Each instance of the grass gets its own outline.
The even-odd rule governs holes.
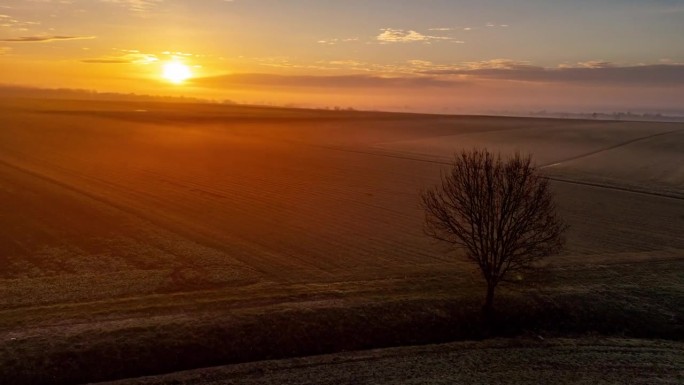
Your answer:
[[[480,287],[450,287],[447,280],[440,279],[407,281],[396,287],[378,287],[375,292],[350,290],[352,284],[302,286],[286,288],[263,288],[261,301],[257,295],[209,293],[181,294],[87,304],[55,306],[37,311],[32,328],[22,330],[15,327],[30,317],[31,309],[14,310],[15,334],[9,333],[0,351],[0,370],[9,384],[61,384],[102,381],[226,364],[386,347],[525,335],[552,337],[594,335],[682,340],[684,336],[682,312],[684,308],[683,260],[671,260],[660,263],[621,264],[610,267],[587,267],[581,271],[553,269],[555,283],[542,290],[501,290],[497,299],[497,315],[493,325],[483,321],[480,310]],[[660,276],[657,282],[632,282],[633,277],[642,276]],[[7,322],[9,313],[3,312],[3,319]]]
[[[585,384],[679,384],[684,378],[681,369],[684,365],[684,345],[680,342],[641,339],[584,337],[571,339],[561,338],[539,340],[535,338],[495,339],[423,346],[394,348],[241,364],[195,370],[166,375],[125,380],[108,383],[114,385],[200,384],[205,385],[248,384],[301,384],[331,385],[368,383],[377,384],[452,384],[457,383],[480,384],[562,383]]]

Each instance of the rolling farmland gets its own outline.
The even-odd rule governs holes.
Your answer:
[[[15,343],[30,358],[46,351],[56,357],[70,342],[86,339],[95,345],[141,329],[140,334],[167,328],[191,335],[201,334],[201,326],[281,312],[305,312],[314,309],[370,309],[394,301],[405,301],[417,309],[429,302],[438,316],[451,298],[480,295],[477,272],[422,233],[423,214],[418,203],[420,189],[436,181],[455,149],[478,147],[531,153],[552,181],[561,212],[571,226],[566,252],[549,263],[557,278],[544,295],[553,299],[584,295],[605,299],[614,307],[633,303],[637,310],[670,317],[670,327],[681,331],[683,293],[684,235],[684,128],[681,123],[646,123],[488,117],[461,117],[305,110],[193,104],[0,100],[0,339],[6,343],[0,354],[5,369],[21,366],[12,360]],[[162,369],[141,369],[130,373],[154,372]]]

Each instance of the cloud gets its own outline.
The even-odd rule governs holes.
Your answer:
[[[160,60],[158,56],[154,54],[142,53],[136,50],[119,50],[125,53],[121,55],[92,58],[81,60],[82,63],[97,64],[151,64]]]
[[[440,36],[424,34],[413,30],[408,30],[389,28],[382,28],[380,33],[369,41],[364,39],[365,43],[379,42],[380,44],[399,43],[410,43],[419,42],[425,44],[430,44],[436,41],[447,41],[453,43],[465,43],[450,36]],[[325,45],[335,45],[343,43],[353,43],[363,41],[356,36],[351,38],[337,38],[321,39],[316,42]],[[430,28],[429,31],[437,31],[444,32],[455,31],[455,28],[442,27],[440,28]]]
[[[131,63],[131,61],[130,60],[122,59],[86,59],[81,61],[84,63],[105,64],[122,64]]]
[[[466,76],[470,78],[551,83],[570,83],[596,85],[642,86],[684,86],[684,65],[674,64],[661,64],[619,67],[607,62],[593,62],[581,63],[577,66],[571,67],[547,68],[516,62],[499,60],[497,64],[492,64],[488,67],[484,66],[467,66],[459,68],[427,70],[419,72],[423,74],[435,76],[454,75]]]
[[[437,36],[425,35],[413,30],[405,30],[389,28],[381,29],[382,32],[375,39],[383,44],[392,43],[408,43],[417,42],[430,43],[433,41],[450,41],[460,43],[464,42],[454,39],[456,38],[445,36]]]
[[[6,55],[7,53],[11,51],[11,48],[9,47],[0,47],[0,56]]]
[[[40,35],[38,36],[27,36],[15,38],[0,39],[0,41],[9,42],[50,42],[55,41],[74,40],[93,39],[97,37],[93,36],[61,36],[57,35],[53,36]]]
[[[42,24],[40,22],[34,21],[24,21],[17,19],[12,16],[5,14],[0,14],[0,27],[7,28],[18,31],[25,31],[34,26]]]
[[[331,65],[332,66],[338,66],[337,68],[341,67],[346,68],[357,68],[361,67],[362,68],[368,65],[366,63],[355,60],[332,60],[330,61],[320,61],[316,63]],[[337,67],[333,67],[331,68],[335,68]]]
[[[471,62],[465,62],[462,67],[470,70],[493,69],[507,69],[511,70],[516,69],[527,69],[540,68],[531,65],[525,61],[516,61],[508,59],[494,59],[490,60]]]
[[[391,77],[364,75],[314,76],[302,75],[247,74],[232,74],[222,76],[199,78],[192,80],[196,85],[210,88],[243,87],[262,87],[303,88],[331,88],[335,89],[356,88],[403,88],[426,87],[449,87],[459,83],[451,80],[441,80],[431,76]]]
[[[579,67],[588,68],[608,68],[615,67],[614,63],[599,60],[595,60],[593,61],[589,61],[577,63]]]
[[[417,59],[411,59],[413,60],[408,60],[407,63],[413,67],[423,68],[432,67],[435,65],[430,61]]]
[[[497,24],[490,22],[489,22],[485,24],[485,27],[490,28],[507,28],[510,26],[507,24]]]
[[[149,11],[155,7],[159,4],[164,2],[164,0],[100,0],[101,2],[118,4],[124,6],[130,10],[134,12],[141,13]]]
[[[317,41],[317,43],[327,45],[334,45],[342,43],[358,42],[360,38],[333,38],[331,39],[322,39]]]

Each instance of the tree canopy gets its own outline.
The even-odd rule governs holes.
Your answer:
[[[514,155],[506,159],[485,150],[471,150],[456,154],[450,171],[442,174],[440,184],[425,189],[422,194],[422,206],[425,211],[425,230],[428,235],[465,251],[465,257],[478,266],[487,284],[487,292],[484,308],[488,314],[492,310],[495,287],[514,273],[532,268],[535,262],[550,255],[560,252],[564,244],[563,234],[567,227],[556,212],[556,207],[548,181],[533,164],[531,156]]]

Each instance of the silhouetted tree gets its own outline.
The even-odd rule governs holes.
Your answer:
[[[563,234],[567,227],[557,214],[547,178],[543,177],[532,163],[531,157],[517,154],[505,160],[485,150],[473,150],[456,153],[451,171],[442,174],[441,184],[425,189],[422,194],[422,206],[425,210],[425,229],[427,234],[465,251],[465,257],[479,267],[487,285],[486,297],[483,309],[488,316],[492,313],[495,288],[511,274],[532,268],[535,261],[560,251],[564,243]]]

